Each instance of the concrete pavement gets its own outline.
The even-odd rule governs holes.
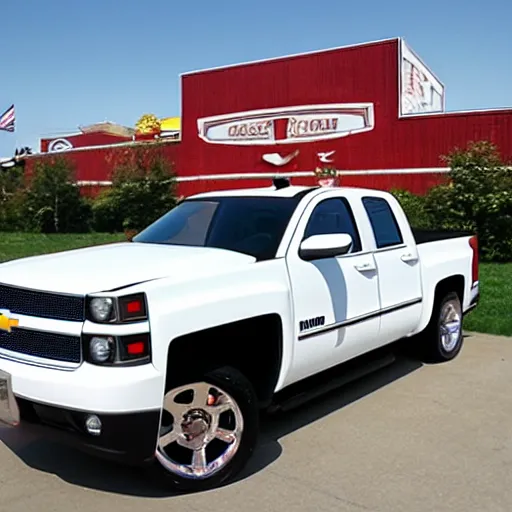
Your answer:
[[[452,363],[426,367],[404,358],[377,373],[330,394],[315,403],[271,420],[264,425],[263,439],[253,462],[241,480],[224,488],[196,495],[169,497],[139,478],[138,471],[103,462],[65,447],[34,438],[21,439],[16,430],[0,428],[0,512],[61,512],[190,511],[292,512],[297,511],[470,512],[510,512],[512,508],[512,339],[478,335],[466,337],[463,353]]]

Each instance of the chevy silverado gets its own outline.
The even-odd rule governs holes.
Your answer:
[[[0,424],[57,436],[99,456],[149,467],[169,488],[192,491],[215,487],[235,477],[250,458],[257,442],[261,412],[284,408],[308,393],[310,378],[338,368],[343,376],[343,364],[403,341],[418,348],[418,355],[440,362],[452,360],[463,347],[462,317],[477,305],[479,297],[477,237],[464,233],[413,231],[398,201],[388,192],[358,188],[298,187],[277,179],[271,187],[197,194],[184,200],[129,241],[13,260],[0,265]]]

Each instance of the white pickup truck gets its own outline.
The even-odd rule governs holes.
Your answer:
[[[479,298],[477,238],[463,233],[414,232],[398,202],[387,192],[356,188],[297,187],[276,179],[272,187],[207,193],[191,196],[129,241],[16,260],[0,264],[0,423],[21,429],[30,428],[55,435],[97,455],[151,468],[170,488],[191,491],[214,487],[233,478],[250,458],[257,442],[260,413],[292,404],[311,390],[311,377],[339,365],[339,375],[343,375],[344,362],[374,353],[398,340],[417,345],[431,360],[446,361],[456,357],[462,346],[462,316],[476,306]]]

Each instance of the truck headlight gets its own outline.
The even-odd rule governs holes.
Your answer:
[[[84,353],[84,360],[92,364],[103,366],[116,366],[145,364],[151,362],[151,338],[149,332],[122,336],[115,336],[91,334],[86,334],[82,335],[82,345]]]
[[[148,320],[148,310],[146,296],[143,292],[117,297],[94,297],[88,296],[86,300],[86,318],[96,323],[131,323],[140,322]]]
[[[115,345],[113,337],[92,337],[89,343],[89,352],[92,362],[97,363],[104,363],[108,361],[113,359],[114,355],[114,349]]]
[[[94,320],[101,322],[105,322],[109,320],[112,316],[113,310],[113,301],[111,298],[103,297],[92,298],[89,306],[91,314]]]

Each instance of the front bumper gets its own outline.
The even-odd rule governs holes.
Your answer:
[[[0,370],[8,373],[11,377],[13,393],[18,397],[58,407],[109,414],[149,411],[161,408],[164,390],[164,376],[151,364],[128,367],[103,367],[85,363],[73,370],[67,370],[42,367],[0,358]]]
[[[84,363],[74,371],[35,366],[0,358],[0,423],[55,439],[101,457],[129,464],[142,464],[151,460],[154,456],[158,434],[164,386],[164,378],[152,364],[122,368],[102,367]],[[85,427],[86,417],[91,414],[98,416],[103,424],[100,436],[89,435]]]
[[[33,433],[40,436],[61,442],[98,457],[130,465],[142,465],[150,463],[154,458],[158,436],[160,420],[160,410],[120,414],[98,414],[102,424],[102,430],[100,436],[93,436],[86,431],[85,424],[86,419],[90,412],[79,411],[40,404],[24,399],[16,398],[20,413],[20,422],[17,428],[22,432]]]
[[[13,378],[9,373],[0,370],[0,424],[18,428],[22,431],[28,431],[63,442],[100,457],[128,464],[139,465],[153,461],[158,437],[161,409],[157,408],[138,412],[112,413],[68,408],[42,403],[18,396],[14,393]],[[101,432],[97,435],[93,435],[86,429],[86,420],[92,413],[101,420]]]

